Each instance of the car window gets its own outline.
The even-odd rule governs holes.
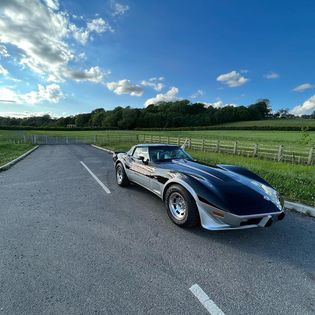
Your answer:
[[[150,160],[154,162],[161,162],[174,159],[192,159],[189,154],[184,151],[180,148],[179,147],[165,146],[159,146],[157,147],[151,147],[150,150]]]
[[[133,155],[133,156],[135,159],[139,159],[140,156],[144,156],[145,159],[149,159],[148,147],[137,147],[134,152]]]

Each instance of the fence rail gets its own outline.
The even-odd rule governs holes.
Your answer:
[[[314,159],[315,151],[313,147],[295,148],[286,146],[281,144],[279,145],[265,144],[236,141],[213,140],[192,138],[178,137],[179,138],[172,137],[149,135],[138,135],[138,141],[146,143],[164,143],[182,145],[186,143],[187,147],[193,150],[208,152],[213,152],[238,155],[272,160],[279,162],[286,162],[298,164],[314,165]]]
[[[265,159],[273,160],[279,162],[285,162],[308,165],[314,165],[315,155],[315,151],[313,147],[291,147],[280,144],[278,145],[237,141],[217,140],[195,138],[175,137],[154,135],[120,134],[109,134],[105,135],[98,135],[78,137],[57,136],[37,135],[25,135],[7,139],[0,138],[0,142],[2,141],[18,143],[47,144],[94,144],[107,145],[121,143],[127,143],[131,145],[138,143],[161,143],[181,145],[185,144],[189,149],[206,152],[213,152]]]

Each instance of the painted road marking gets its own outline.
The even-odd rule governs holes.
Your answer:
[[[198,284],[193,284],[189,289],[195,296],[200,302],[207,310],[211,315],[224,315],[223,311],[210,299],[206,293],[202,290]]]
[[[108,194],[112,193],[110,191],[99,179],[85,164],[84,162],[80,161],[80,162],[83,166],[90,174],[103,189],[107,194]]]

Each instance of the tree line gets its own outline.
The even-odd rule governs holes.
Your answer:
[[[46,128],[70,128],[68,127],[80,128],[128,129],[143,128],[167,128],[208,126],[230,122],[252,120],[260,120],[277,116],[272,114],[268,99],[262,99],[248,106],[228,106],[217,108],[200,103],[192,103],[187,100],[180,100],[172,102],[162,102],[157,105],[151,105],[145,108],[117,107],[112,110],[106,110],[103,108],[94,109],[91,113],[84,113],[66,117],[53,118],[48,115],[44,115],[40,117],[14,118],[0,117],[0,126],[8,126]]]

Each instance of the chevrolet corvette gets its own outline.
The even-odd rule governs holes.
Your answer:
[[[117,185],[125,187],[132,182],[142,186],[158,196],[164,201],[168,215],[175,224],[182,227],[192,227],[200,224],[204,229],[213,230],[242,229],[256,227],[267,227],[284,218],[283,201],[275,189],[265,180],[247,169],[233,165],[208,165],[195,160],[181,147],[175,145],[161,144],[139,144],[134,146],[127,152],[114,153],[113,158],[115,166]]]

